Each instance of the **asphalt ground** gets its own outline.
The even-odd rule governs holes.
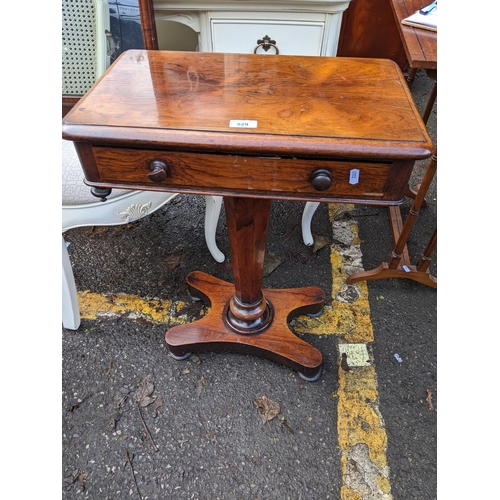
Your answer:
[[[206,307],[189,299],[184,278],[197,269],[231,282],[228,242],[223,210],[217,232],[218,245],[228,258],[224,264],[215,263],[205,245],[203,231],[204,197],[180,195],[162,209],[135,223],[117,227],[73,229],[65,233],[82,309],[82,322],[78,332],[62,329],[62,437],[61,485],[63,498],[221,499],[225,500],[262,499],[360,499],[431,500],[437,498],[437,290],[406,279],[388,279],[344,287],[345,277],[354,270],[376,268],[393,250],[387,208],[322,204],[313,218],[312,231],[328,243],[316,251],[303,245],[299,226],[304,203],[273,201],[267,250],[270,260],[280,264],[264,278],[264,287],[277,288],[316,285],[324,289],[328,298],[324,314],[316,319],[299,317],[290,324],[292,331],[321,350],[324,360],[324,372],[317,382],[305,382],[292,370],[259,357],[225,353],[200,353],[178,362],[168,355],[164,337],[167,328],[202,317]],[[426,196],[428,206],[422,209],[407,245],[415,263],[437,224],[437,178]],[[339,351],[348,345],[368,354],[348,372],[341,370]],[[419,72],[411,93],[422,110],[432,82]],[[264,396],[279,405],[279,413],[264,424],[257,409]],[[436,143],[436,104],[427,125],[431,136]],[[411,183],[419,183],[425,172],[425,161],[416,166]],[[437,277],[437,251],[431,262],[431,273]],[[402,206],[403,217],[407,216],[412,200],[406,200]]]

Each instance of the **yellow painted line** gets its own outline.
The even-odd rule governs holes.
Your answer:
[[[337,426],[339,445],[342,452],[342,475],[341,500],[361,500],[365,498],[382,498],[388,500],[392,499],[390,492],[389,472],[386,455],[387,437],[385,426],[378,408],[378,390],[375,370],[373,366],[352,367],[352,371],[344,372],[339,363],[338,372],[339,387],[337,392],[338,404]],[[335,299],[344,287],[348,276],[345,270],[344,259],[340,249],[332,244],[331,251],[332,272],[333,280],[332,295],[333,299],[332,308],[337,311],[335,318],[335,333],[343,338],[342,343],[369,343],[374,341],[373,327],[371,323],[367,284],[364,280],[354,285],[359,293],[358,298],[350,304],[340,302]],[[361,254],[357,222],[350,222],[352,235],[351,248],[357,248]],[[329,205],[330,220],[335,231],[334,216],[339,207],[335,205]],[[348,206],[352,210],[355,206]]]
[[[176,301],[153,299],[142,299],[136,296],[124,294],[115,294],[103,295],[87,291],[82,292],[78,292],[78,298],[81,318],[86,319],[95,320],[101,317],[126,317],[132,319],[142,318],[154,323],[161,323],[170,327],[181,324],[186,323],[188,319],[187,315],[183,313],[186,303],[182,301]]]
[[[378,409],[378,395],[376,375],[374,366],[353,367],[353,371],[345,372],[341,369],[339,360],[338,377],[339,383],[338,392],[331,395],[338,401],[338,419],[337,423],[339,444],[342,454],[341,458],[342,472],[341,500],[362,500],[369,497],[392,500],[386,454],[387,436],[381,415]],[[359,294],[355,301],[346,302],[339,299],[346,286],[346,258],[342,253],[346,249],[331,244],[332,288],[332,301],[326,305],[323,313],[318,319],[300,315],[292,324],[295,333],[310,333],[322,335],[335,335],[342,339],[341,343],[351,344],[369,344],[375,339],[371,322],[367,282],[358,282],[355,286]],[[82,319],[97,319],[101,317],[127,317],[132,319],[143,318],[149,321],[170,326],[186,323],[189,318],[182,311],[187,305],[181,301],[146,299],[124,294],[101,295],[87,291],[78,294],[81,315]],[[356,222],[350,222],[352,236],[351,247],[359,247],[358,227]],[[339,208],[336,204],[329,204],[330,221],[335,229],[334,217]]]
[[[386,455],[387,443],[387,436],[382,417],[378,409],[378,390],[375,370],[373,366],[353,367],[352,371],[346,372],[341,368],[339,359],[338,377],[339,383],[338,392],[332,395],[337,399],[337,425],[339,445],[342,453],[341,459],[342,473],[341,500],[361,500],[368,498],[392,499]],[[294,326],[295,332],[339,336],[339,343],[352,344],[367,344],[375,341],[371,322],[367,283],[363,281],[354,284],[359,295],[351,304],[338,299],[347,287],[345,283],[348,276],[345,267],[351,263],[352,255],[344,256],[345,249],[338,245],[331,245],[330,261],[332,268],[332,303],[326,306],[322,315],[318,318],[299,317]],[[350,224],[351,238],[350,252],[357,248],[361,259],[360,241],[357,222],[336,222],[334,217],[340,208],[337,204],[329,204],[329,216],[334,230],[341,225]],[[349,205],[342,208],[352,210],[355,205]]]
[[[318,318],[310,318],[306,316],[300,316],[293,330],[297,333],[307,333],[328,335],[333,334],[343,337],[346,343],[364,343],[373,342],[373,330],[370,318],[370,308],[368,300],[368,288],[366,282],[360,282],[356,285],[360,292],[360,297],[353,303],[347,304],[334,299],[346,287],[345,282],[348,276],[344,268],[343,256],[332,244],[330,258],[332,273],[332,301],[330,305],[325,305],[323,314]],[[353,235],[352,244],[360,246],[357,223],[352,223],[351,228]],[[338,207],[333,204],[329,205],[330,218],[332,222]]]

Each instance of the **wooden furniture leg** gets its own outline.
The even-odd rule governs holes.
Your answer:
[[[437,227],[433,233],[430,239],[426,248],[419,258],[416,267],[418,272],[427,272],[431,261],[431,258],[437,246]]]
[[[299,338],[288,328],[288,321],[300,314],[315,315],[322,312],[325,298],[325,292],[316,286],[293,289],[262,289],[262,275],[268,228],[271,200],[239,197],[224,197],[233,268],[234,285],[199,271],[192,272],[187,278],[190,293],[194,299],[204,300],[210,308],[206,316],[192,323],[173,327],[166,332],[165,339],[170,352],[177,359],[183,359],[195,351],[224,351],[251,354],[267,358],[285,365],[297,371],[303,379],[313,381],[321,376],[322,356],[320,351]]]
[[[414,187],[414,188],[409,185],[408,184],[405,190],[404,195],[405,196],[409,198],[414,199],[415,199],[416,196],[419,188],[420,188],[420,184],[419,184]],[[424,198],[422,201],[421,207],[425,207],[427,206],[427,202]]]
[[[437,93],[437,81],[435,81],[425,108],[422,118],[426,125],[436,99]]]
[[[410,90],[412,86],[415,79],[415,78],[418,68],[411,68],[408,74],[407,81],[407,83]]]
[[[430,70],[426,70],[428,77],[434,80],[434,84],[432,89],[424,111],[422,115],[422,119],[426,125],[427,123],[436,99],[437,95],[437,70],[428,69]],[[419,187],[418,185],[414,188],[408,185],[404,194],[405,196],[410,198],[415,199]],[[423,207],[427,206],[427,202],[424,198],[421,206]],[[413,73],[411,83],[413,83],[413,79],[415,78],[416,68]],[[408,83],[410,89],[412,84]],[[408,80],[410,77],[408,75]]]
[[[411,264],[407,247],[407,241],[419,213],[423,200],[437,169],[437,156],[433,155],[406,220],[403,226],[400,206],[389,207],[393,235],[395,246],[388,262],[384,262],[375,269],[353,274],[347,278],[346,283],[350,285],[363,280],[367,281],[390,278],[407,278],[437,289],[437,281],[428,271],[430,257],[436,248],[437,240],[437,230],[432,236],[427,247],[416,266]]]

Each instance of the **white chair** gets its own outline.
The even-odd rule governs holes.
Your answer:
[[[312,218],[319,205],[320,202],[307,202],[304,208],[302,216],[301,226],[302,232],[302,236],[304,244],[308,246],[313,246],[314,240],[311,229]]]
[[[171,193],[130,190],[112,190],[106,202],[101,201],[91,194],[90,188],[83,183],[84,175],[77,155],[72,142],[63,140],[62,157],[62,233],[72,228],[88,226],[110,226],[130,223],[153,213],[175,197],[179,193]],[[72,269],[65,241],[63,236],[62,241],[62,323],[65,328],[74,330],[78,329],[80,322],[80,317],[76,287]],[[205,229],[205,236],[208,248],[215,260],[219,262],[224,261],[225,257],[216,245],[215,236],[221,207],[222,197],[206,196]]]

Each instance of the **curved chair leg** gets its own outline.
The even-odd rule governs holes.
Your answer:
[[[311,230],[311,226],[312,218],[319,205],[319,202],[307,202],[304,209],[302,217],[302,235],[304,243],[308,246],[312,246],[314,242]]]
[[[80,315],[76,287],[72,268],[64,238],[62,238],[62,323],[65,328],[73,330],[77,330],[80,325]]]
[[[225,255],[218,249],[216,242],[216,231],[223,198],[220,196],[207,196],[205,198],[206,205],[205,216],[205,237],[208,248],[214,259],[218,262],[223,262],[225,259]]]

